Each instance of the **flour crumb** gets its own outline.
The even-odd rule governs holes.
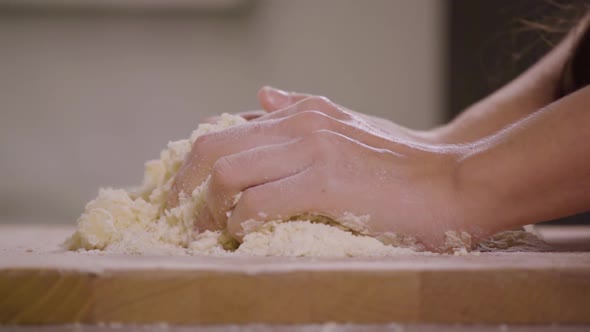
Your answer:
[[[511,252],[529,252],[550,251],[554,249],[538,237],[532,230],[514,230],[501,232],[477,244],[476,249],[479,252],[492,252],[496,251]]]
[[[472,240],[472,236],[468,233],[464,231],[447,231],[444,233],[445,241],[443,245],[440,249],[441,252],[453,253],[455,255],[464,255],[468,254],[471,250],[473,246]]]
[[[307,221],[293,221],[284,223],[276,222],[266,222],[254,232],[249,233],[244,236],[244,241],[237,249],[235,253],[259,256],[286,256],[301,257],[305,256],[324,257],[355,257],[388,256],[404,254],[415,254],[414,250],[407,248],[402,248],[385,245],[376,239],[371,237],[355,234],[329,225]]]
[[[336,220],[337,223],[359,234],[365,235],[369,234],[369,229],[368,224],[370,220],[370,215],[366,215],[358,216],[350,212],[344,212],[342,216]]]

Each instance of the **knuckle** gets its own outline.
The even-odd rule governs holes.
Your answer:
[[[312,96],[302,100],[301,102],[296,105],[296,109],[300,112],[311,110],[315,110],[321,112],[329,110],[336,106],[327,98],[322,96]]]
[[[320,108],[329,108],[333,107],[333,105],[331,101],[327,98],[323,96],[313,96],[307,99],[309,103],[314,106]]]
[[[353,115],[340,107],[336,107],[333,111],[335,113],[335,117],[342,119],[344,121],[349,121],[354,119]]]
[[[333,104],[328,98],[321,96],[315,96],[307,99],[305,105],[305,109],[310,110],[315,110],[324,113],[328,114],[333,112],[333,111],[337,109],[336,105]]]
[[[314,131],[323,129],[332,128],[333,124],[333,119],[326,115],[321,112],[314,110],[308,110],[310,111],[305,111],[295,114],[292,118],[298,128],[303,128],[309,131]]]
[[[255,215],[257,207],[259,206],[260,200],[257,190],[254,188],[249,188],[243,192],[239,200],[238,204],[234,213],[237,211],[239,216],[244,220],[246,220]]]
[[[246,190],[245,190],[242,195],[239,202],[241,206],[242,212],[247,211],[252,208],[256,205],[257,199],[256,191],[254,188],[250,188]]]
[[[207,149],[208,145],[209,146],[212,139],[212,133],[207,133],[197,137],[192,146],[193,155],[198,154],[200,154]]]
[[[226,189],[230,187],[232,182],[232,174],[234,174],[233,164],[230,159],[230,157],[222,157],[215,162],[211,170],[210,179],[210,187],[216,190],[222,190]]]
[[[327,98],[322,96],[315,96],[307,99],[305,101],[299,108],[299,112],[310,111],[316,111],[324,114],[336,119],[347,121],[352,120],[354,117],[347,111],[334,103]]]

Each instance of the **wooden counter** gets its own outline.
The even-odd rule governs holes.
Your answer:
[[[325,322],[380,323],[392,322],[509,324],[590,323],[590,227],[548,227],[540,229],[543,238],[556,247],[556,252],[487,253],[463,256],[417,254],[377,259],[328,259],[247,257],[141,256],[68,253],[58,247],[59,243],[73,231],[73,227],[25,226],[0,226],[0,324],[127,323],[227,324],[240,323],[321,323]]]

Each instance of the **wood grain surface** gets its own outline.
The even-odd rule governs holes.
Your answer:
[[[541,232],[548,242],[555,246],[556,252],[481,253],[464,256],[415,254],[376,259],[334,259],[242,257],[142,256],[65,252],[58,245],[74,229],[70,227],[16,226],[0,226],[0,324],[128,323],[213,324],[258,323],[296,323],[305,324],[331,322],[350,323],[468,323],[491,324],[590,324],[590,268],[590,228],[542,228]]]

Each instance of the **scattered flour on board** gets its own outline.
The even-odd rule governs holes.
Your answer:
[[[346,213],[341,220],[334,221],[320,217],[302,217],[283,222],[278,221],[263,223],[252,221],[247,222],[246,234],[241,245],[225,231],[208,231],[198,234],[194,232],[193,222],[204,202],[204,191],[209,181],[204,182],[189,195],[182,194],[177,207],[165,210],[166,198],[174,177],[191,148],[194,141],[201,135],[244,123],[244,118],[224,113],[216,124],[200,124],[188,139],[171,142],[160,154],[160,159],[148,161],[145,165],[144,179],[141,187],[129,190],[106,188],[100,189],[98,197],[87,204],[83,213],[78,220],[77,231],[63,243],[69,250],[99,250],[113,253],[175,255],[246,255],[269,256],[320,256],[337,257],[386,256],[416,253],[420,248],[411,238],[392,234],[385,234],[376,238],[365,235],[363,231],[370,216],[356,216]],[[530,233],[519,231],[507,237],[500,235],[480,246],[484,251],[496,248],[510,248],[513,244],[524,246],[530,241],[537,243],[538,239]],[[468,234],[450,232],[447,236],[450,251],[461,254],[472,248]]]

